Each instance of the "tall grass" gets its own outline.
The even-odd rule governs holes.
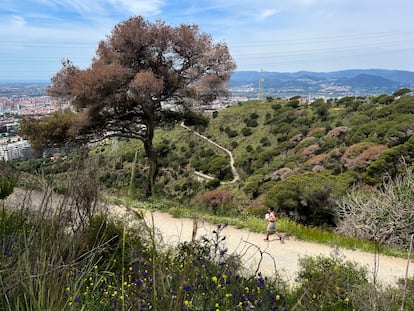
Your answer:
[[[333,231],[317,227],[311,227],[300,224],[286,218],[280,218],[277,224],[278,230],[286,235],[291,236],[300,240],[341,247],[354,250],[358,250],[375,253],[377,247],[373,241],[363,240],[339,234]],[[252,232],[265,232],[267,221],[258,217],[234,212],[233,215],[215,215],[199,208],[186,208],[174,205],[169,205],[165,202],[152,202],[148,207],[152,210],[158,210],[167,212],[177,218],[183,217],[188,218],[199,218],[213,224],[228,224],[240,229],[247,229]],[[390,247],[382,247],[381,252],[385,255],[393,256],[402,258],[406,258],[406,252],[401,250]],[[133,203],[129,202],[130,205],[138,208],[146,208],[142,203]],[[118,203],[124,204],[119,201]]]
[[[376,310],[398,310],[402,300],[402,291],[398,288],[391,289],[375,287],[377,295],[373,296],[373,285],[367,282],[362,270],[341,260],[320,258],[304,261],[296,286],[291,286],[277,274],[272,277],[265,277],[259,273],[251,274],[243,269],[241,258],[228,253],[221,231],[227,222],[236,225],[249,225],[262,231],[263,221],[245,216],[207,218],[219,225],[211,234],[176,245],[165,245],[154,227],[149,226],[138,211],[111,214],[109,208],[98,201],[98,191],[93,191],[94,183],[88,169],[77,171],[77,185],[72,187],[74,181],[69,179],[67,190],[64,195],[56,196],[46,182],[42,192],[28,191],[20,192],[20,200],[8,201],[0,220],[0,311],[28,310],[40,311],[49,310],[85,310],[89,311],[124,310],[328,310],[369,310],[366,306],[377,306]],[[408,286],[409,290],[405,304],[407,311],[414,306],[412,289]],[[295,226],[281,219],[279,228],[286,232]],[[155,208],[160,204],[163,209],[168,209],[164,202],[151,202],[150,207]],[[330,270],[318,269],[326,266],[326,262],[333,262]],[[357,281],[359,291],[353,290],[353,280]],[[347,283],[336,282],[335,274]],[[296,234],[305,228],[296,227]],[[192,231],[197,231],[196,222]],[[175,207],[174,211],[179,212],[179,208]]]
[[[333,258],[335,273],[348,280],[346,287],[336,282],[331,272],[323,270],[335,288],[324,282],[318,269],[327,259],[318,258],[306,261],[298,281],[302,286],[292,287],[278,276],[268,278],[258,274],[250,274],[243,270],[240,258],[228,254],[220,231],[226,226],[220,225],[211,234],[175,246],[163,244],[154,227],[149,227],[138,213],[122,215],[126,219],[119,219],[103,211],[96,211],[79,230],[68,230],[67,224],[50,211],[39,213],[44,208],[55,205],[51,202],[54,196],[48,196],[34,214],[27,206],[7,210],[1,221],[1,260],[0,277],[1,291],[0,310],[178,310],[362,310],[356,302],[362,303],[361,293],[352,290],[352,280],[346,277],[359,273],[358,282],[364,278],[363,271]],[[392,302],[389,310],[397,310],[402,295],[400,291],[384,289],[382,297],[388,297]],[[369,283],[364,282],[366,296],[370,294]],[[412,298],[408,298],[406,306],[413,306]],[[305,286],[311,281],[316,286]]]

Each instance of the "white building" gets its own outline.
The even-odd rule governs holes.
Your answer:
[[[28,159],[32,157],[32,149],[30,143],[26,140],[17,141],[17,142],[1,145],[0,146],[0,160],[7,161],[9,161],[17,159]]]

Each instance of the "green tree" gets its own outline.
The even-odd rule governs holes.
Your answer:
[[[394,92],[392,95],[396,97],[401,96],[407,95],[407,94],[411,93],[411,90],[408,88],[402,88],[399,90]]]
[[[182,25],[174,28],[161,21],[152,24],[141,17],[133,17],[115,26],[110,36],[99,44],[90,68],[80,69],[69,61],[63,62],[63,67],[52,79],[52,84],[48,89],[49,95],[67,100],[81,113],[85,115],[88,122],[84,128],[90,134],[100,137],[106,137],[110,135],[142,140],[146,156],[149,162],[149,168],[144,198],[151,196],[158,171],[157,155],[153,143],[154,132],[157,127],[179,120],[182,112],[186,111],[195,104],[203,104],[228,93],[226,85],[235,66],[225,43],[213,43],[211,36],[199,32],[197,25]],[[172,113],[163,104],[174,105],[176,113]]]
[[[54,146],[59,146],[75,144],[79,133],[79,129],[86,125],[82,121],[82,117],[72,112],[58,111],[41,119],[37,119],[30,117],[25,118],[20,121],[20,125],[19,134],[23,137],[29,140],[35,153],[39,155],[46,148]]]
[[[242,128],[241,132],[243,136],[250,136],[252,134],[252,130],[249,128],[246,127]]]
[[[412,136],[404,143],[388,149],[381,153],[378,158],[367,167],[366,172],[365,178],[365,182],[369,184],[380,184],[383,180],[385,176],[389,176],[393,178],[405,171],[404,170],[405,163],[412,163],[414,159],[414,136]]]
[[[210,160],[208,170],[209,172],[213,172],[216,176],[217,178],[221,179],[223,178],[225,173],[229,168],[229,161],[223,157],[221,156],[217,156]]]
[[[317,173],[306,173],[298,175],[292,175],[274,185],[267,194],[265,200],[265,205],[269,207],[271,206],[278,210],[285,215],[291,215],[299,222],[310,225],[334,225],[336,213],[335,210],[336,206],[336,202],[343,193],[345,193],[346,186],[338,182],[332,177]]]
[[[324,99],[318,99],[312,103],[311,107],[314,112],[322,121],[326,121],[327,119],[330,106],[330,103],[325,101]]]

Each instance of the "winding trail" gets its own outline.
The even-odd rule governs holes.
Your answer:
[[[224,151],[229,155],[230,161],[230,165],[233,176],[233,180],[229,182],[222,182],[223,184],[228,183],[233,183],[237,182],[240,178],[240,177],[236,168],[234,165],[234,159],[233,155],[231,151],[218,144],[207,137],[195,131],[194,131],[183,123],[179,124],[185,129],[200,137],[201,138],[206,140],[218,148]],[[208,179],[212,179],[212,177],[199,172],[196,172],[196,174],[204,178]]]
[[[408,276],[412,277],[414,273],[414,264],[400,258],[380,255],[376,263],[376,258],[374,254],[355,250],[341,249],[316,243],[297,240],[293,238],[287,238],[283,244],[273,236],[268,243],[263,240],[265,234],[253,233],[243,229],[238,229],[232,226],[228,226],[221,231],[225,239],[226,246],[231,254],[241,254],[243,265],[251,272],[262,272],[263,275],[270,276],[278,274],[288,281],[294,282],[299,268],[299,259],[304,256],[331,256],[334,252],[347,260],[355,262],[367,268],[372,282],[376,271],[376,280],[385,284],[395,285],[399,278],[405,278],[408,263]],[[155,227],[162,236],[167,245],[172,245],[180,242],[191,241],[193,228],[193,219],[174,218],[167,213],[147,211],[145,215],[147,222]],[[197,237],[212,235],[212,230],[218,229],[216,225],[198,221]],[[263,220],[263,231],[266,231],[267,221]]]
[[[379,255],[355,250],[343,249],[320,244],[293,239],[286,239],[284,245],[274,238],[268,242],[263,241],[264,234],[253,233],[242,229],[237,229],[228,225],[222,232],[226,239],[226,245],[230,253],[242,255],[243,266],[252,272],[260,272],[264,275],[271,276],[277,274],[281,275],[285,280],[293,282],[299,269],[299,261],[302,256],[329,256],[337,254],[347,260],[355,262],[367,268],[371,281],[375,280],[386,284],[395,285],[399,278],[404,278],[407,274],[410,278],[414,275],[413,260],[409,261],[404,259],[388,256]],[[165,241],[169,245],[185,241],[190,241],[193,233],[194,220],[188,219],[177,219],[168,214],[159,212],[146,213],[147,221],[159,230]],[[182,127],[224,151],[229,155],[231,168],[234,178],[230,183],[236,183],[240,178],[234,164],[234,159],[231,151],[227,149],[201,134],[181,123]],[[197,237],[211,234],[218,227],[207,223],[197,221],[198,230]],[[198,172],[194,173],[206,179],[211,179],[212,177]],[[264,221],[263,230],[265,231],[268,222]]]
[[[330,256],[333,252],[337,252],[347,260],[353,261],[367,267],[372,281],[375,269],[377,273],[376,280],[385,284],[395,284],[399,278],[404,278],[407,270],[409,278],[414,276],[414,264],[400,258],[380,255],[379,260],[375,265],[375,254],[344,249],[338,249],[325,245],[297,240],[293,238],[287,238],[283,244],[276,240],[275,236],[271,237],[270,242],[263,241],[264,234],[254,233],[244,229],[238,229],[232,226],[226,226],[220,233],[226,238],[224,242],[230,253],[241,255],[243,266],[252,272],[260,272],[266,276],[280,275],[287,281],[294,282],[299,268],[299,259],[304,256]],[[144,211],[144,217],[147,223],[155,229],[166,245],[175,245],[180,242],[191,241],[193,233],[194,220],[187,218],[174,218],[168,213]],[[29,203],[34,210],[46,202],[41,192],[31,191],[30,192],[20,189],[16,189],[5,201],[6,205],[12,207],[18,207],[24,202]],[[197,220],[197,238],[204,236],[212,236],[212,233],[218,226]],[[128,215],[132,213],[130,209],[116,205],[109,205],[109,212],[113,215],[126,220]],[[46,200],[50,205],[57,205],[62,200],[62,196],[54,195]],[[267,222],[263,219],[263,231],[266,230]]]

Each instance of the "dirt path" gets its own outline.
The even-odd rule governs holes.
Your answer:
[[[372,281],[375,258],[374,254],[359,251],[345,250],[347,249],[336,250],[332,247],[315,243],[301,241],[293,239],[288,239],[283,244],[278,241],[275,236],[268,242],[263,241],[264,234],[252,233],[246,230],[239,229],[229,226],[222,230],[222,234],[226,237],[225,243],[231,253],[243,254],[243,264],[254,272],[258,269],[265,275],[270,276],[274,274],[276,270],[287,280],[293,281],[298,270],[298,259],[306,255],[315,256],[322,255],[327,256],[331,255],[333,251],[338,251],[348,260],[357,262],[361,265],[367,267]],[[156,212],[146,212],[146,220],[151,224],[154,219],[154,225],[161,234],[165,242],[170,245],[175,244],[181,241],[191,241],[193,226],[193,220],[189,219],[182,219],[174,218],[170,215],[166,213]],[[407,265],[407,260],[381,255],[379,258],[377,280],[384,283],[393,284],[400,278],[404,278],[406,273]],[[199,222],[198,237],[204,235],[211,235],[212,231],[217,228],[215,225]],[[409,276],[413,277],[414,271],[414,262],[409,263]],[[267,225],[264,220],[263,225],[264,231]]]
[[[287,239],[283,244],[274,237],[268,242],[263,241],[264,234],[253,233],[242,229],[238,229],[228,225],[221,233],[225,238],[226,246],[230,253],[241,254],[244,266],[253,272],[258,271],[269,277],[277,271],[286,281],[293,281],[298,270],[298,259],[306,255],[313,256],[323,255],[330,256],[335,249],[325,245],[292,239]],[[146,211],[144,215],[147,223],[155,228],[167,245],[174,245],[178,243],[191,240],[193,229],[193,220],[186,218],[175,218],[167,213]],[[379,259],[377,280],[384,283],[393,284],[400,278],[405,278],[407,266],[407,260],[386,256],[380,256]],[[19,202],[25,200],[31,204],[33,208],[41,205],[43,198],[40,192],[28,192],[16,188],[14,192],[6,201],[6,205],[13,206],[19,206]],[[354,261],[368,268],[372,280],[375,260],[374,254],[342,249],[338,251],[348,260]],[[198,221],[197,237],[206,235],[210,236],[218,226]],[[119,217],[124,218],[127,212],[125,208],[118,206],[110,206],[109,209],[111,213]],[[408,272],[409,277],[414,276],[414,263],[410,262]],[[263,220],[263,230],[265,230],[267,223]],[[54,203],[58,202],[60,195],[56,197]]]
[[[240,177],[236,168],[234,164],[235,163],[233,155],[231,151],[213,141],[207,137],[199,133],[194,131],[183,123],[181,123],[181,126],[185,129],[189,131],[203,139],[207,141],[211,144],[222,150],[228,154],[230,161],[230,165],[233,176],[233,180],[226,183],[234,183],[240,179]],[[211,177],[197,172],[197,174],[205,178],[210,179]],[[224,184],[227,182],[221,182]]]
[[[394,284],[400,278],[405,278],[408,263],[408,275],[412,277],[414,273],[414,263],[412,259],[409,264],[407,260],[382,255],[376,258],[374,254],[344,249],[339,250],[332,247],[315,243],[301,241],[293,239],[289,239],[283,244],[274,238],[269,242],[263,241],[264,234],[251,233],[246,230],[242,230],[231,227],[226,227],[222,233],[226,238],[227,247],[231,253],[242,254],[245,266],[253,271],[260,271],[265,275],[269,276],[277,272],[282,275],[285,279],[293,281],[298,270],[298,260],[305,255],[314,256],[322,255],[329,256],[334,252],[338,252],[348,260],[358,262],[361,266],[366,266],[370,274],[372,281],[376,271],[376,279],[381,282],[389,284]],[[154,224],[158,229],[168,244],[191,240],[193,225],[193,221],[189,219],[176,219],[167,214],[154,212],[153,214]],[[234,165],[234,160],[231,152],[208,138],[192,130],[183,124],[181,124],[182,127],[192,132],[212,144],[228,153],[230,160],[230,165],[234,176],[233,183],[239,180],[239,175]],[[216,226],[204,223],[199,223],[198,236],[207,235],[217,228]],[[151,215],[147,214],[148,222],[152,219]],[[267,224],[264,220],[263,227],[264,232]],[[205,179],[209,176],[203,176]]]

